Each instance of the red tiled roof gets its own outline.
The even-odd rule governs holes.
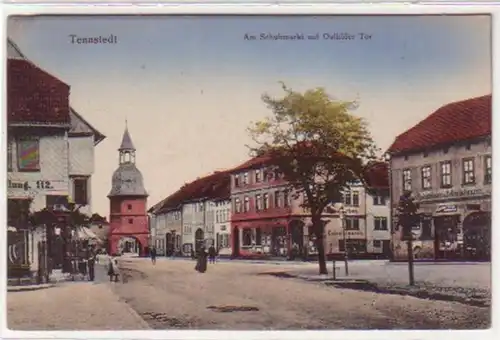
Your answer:
[[[223,199],[229,199],[230,195],[230,174],[226,171],[220,171],[198,179],[181,187],[178,191],[166,198],[161,206],[158,210],[158,212],[164,211],[175,208],[185,202],[198,199],[210,199],[214,200]]]
[[[52,124],[70,124],[69,103],[69,86],[53,76],[27,61],[19,59],[8,59],[7,68],[7,119],[8,123],[29,123]]]
[[[443,106],[413,127],[397,137],[387,152],[396,153],[421,150],[435,146],[449,144],[460,141],[468,140],[480,137],[491,135],[492,113],[492,98],[491,95],[484,96],[451,103]]]
[[[378,189],[384,189],[389,188],[389,168],[387,162],[375,162],[368,164],[365,168],[363,172],[364,178],[366,184],[369,188]]]

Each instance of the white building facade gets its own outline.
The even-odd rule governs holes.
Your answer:
[[[231,222],[231,199],[224,199],[222,200],[218,200],[214,202],[215,206],[215,219],[214,228],[215,242],[215,246],[218,251],[219,255],[231,255],[231,244],[230,240]]]

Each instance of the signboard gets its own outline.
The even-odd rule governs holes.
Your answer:
[[[364,233],[361,231],[345,231],[345,234],[346,238],[351,237],[364,237]],[[343,237],[344,233],[343,231],[336,231],[328,230],[327,233],[328,236],[336,236]]]
[[[475,197],[488,195],[491,195],[491,190],[487,190],[479,188],[475,188],[471,189],[461,189],[457,190],[453,189],[443,190],[436,192],[424,192],[416,193],[415,197],[419,200],[433,200],[447,198],[452,198]]]
[[[20,180],[8,179],[7,183],[7,187],[8,197],[33,197],[41,193],[65,192],[66,194],[68,191],[68,182],[64,180],[40,180],[24,181]]]
[[[438,205],[438,206],[435,212],[437,214],[451,213],[455,213],[458,211],[458,207],[455,205],[449,205],[441,204],[443,205]]]

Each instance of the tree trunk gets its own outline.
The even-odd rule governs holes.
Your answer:
[[[325,255],[324,240],[324,227],[322,222],[320,218],[312,218],[313,225],[313,229],[315,232],[316,239],[316,243],[318,254],[319,274],[328,274],[326,263]]]

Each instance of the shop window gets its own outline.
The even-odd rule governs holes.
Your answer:
[[[252,244],[252,229],[246,228],[245,227],[242,231],[242,245],[245,246],[251,246]]]
[[[262,245],[262,232],[261,228],[256,228],[255,231],[255,244],[259,246]]]

